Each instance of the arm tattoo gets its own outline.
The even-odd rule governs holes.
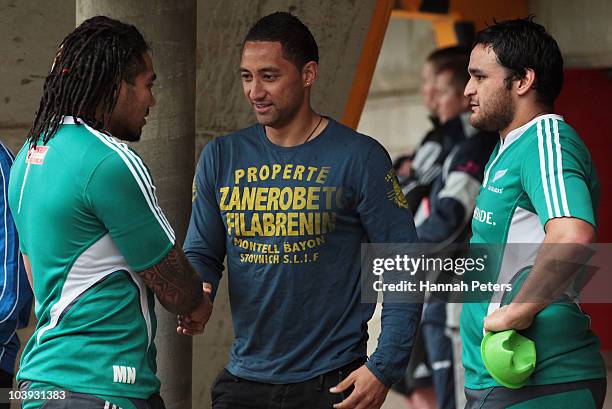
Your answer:
[[[185,256],[181,248],[175,244],[165,257],[158,263],[150,268],[138,273],[148,287],[152,289],[157,296],[161,304],[168,310],[173,313],[180,314],[187,314],[191,312],[201,303],[203,296],[202,286],[195,270],[191,265]]]

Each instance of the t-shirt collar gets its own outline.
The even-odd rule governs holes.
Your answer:
[[[506,149],[509,145],[522,136],[523,133],[533,125],[539,121],[543,119],[555,119],[563,121],[564,119],[563,117],[557,114],[543,114],[534,118],[527,123],[511,131],[507,134],[505,139],[501,140],[501,149]]]
[[[77,117],[76,117],[69,115],[65,115],[67,116],[63,116],[62,120],[59,122],[64,125],[69,125],[76,124],[76,120],[77,121],[80,123],[84,123],[84,121]]]

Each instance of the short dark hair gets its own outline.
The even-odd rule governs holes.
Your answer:
[[[470,54],[470,49],[462,46],[452,46],[443,48],[437,49],[430,53],[426,61],[432,65],[434,72],[439,72],[442,66],[455,63],[460,64],[465,64],[467,71],[467,66],[469,62]]]
[[[534,15],[526,18],[496,22],[477,33],[473,47],[478,45],[489,46],[495,52],[498,63],[506,68],[514,78],[524,78],[527,69],[532,69],[535,74],[534,88],[539,96],[539,101],[548,105],[552,105],[560,93],[563,85],[563,59],[557,43],[543,26],[534,22]]]
[[[297,17],[287,12],[276,12],[263,17],[254,24],[249,31],[246,36],[243,44],[249,41],[254,42],[280,42],[284,57],[295,65],[300,71],[309,61],[314,61],[318,63],[319,59],[317,43],[307,26],[302,23]]]
[[[447,71],[451,73],[451,84],[455,89],[458,93],[462,94],[470,78],[468,71],[468,60],[455,60],[442,65],[436,70],[436,75]]]
[[[31,146],[35,146],[40,136],[43,135],[43,144],[47,143],[58,130],[60,122],[64,116],[76,116],[93,128],[102,131],[105,120],[111,116],[116,104],[122,80],[132,84],[136,76],[146,69],[144,54],[149,48],[141,33],[134,26],[103,16],[96,16],[85,21],[67,36],[60,45],[51,70],[45,81],[43,95],[33,124],[27,138]]]

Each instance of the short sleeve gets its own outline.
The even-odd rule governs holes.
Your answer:
[[[571,129],[567,129],[566,125],[555,119],[545,119],[537,122],[537,146],[526,153],[521,169],[521,179],[523,187],[540,219],[542,227],[551,219],[561,217],[572,217],[581,219],[596,227],[593,185],[594,172],[592,169],[590,156],[585,147]]]
[[[175,234],[157,202],[154,185],[148,170],[135,152],[126,150],[119,154],[113,153],[103,159],[94,170],[86,186],[85,195],[94,213],[103,224],[131,268],[137,271],[142,271],[158,263],[174,245]]]

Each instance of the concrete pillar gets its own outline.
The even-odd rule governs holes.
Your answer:
[[[196,1],[133,0],[128,2],[117,0],[77,0],[76,5],[76,16],[77,24],[94,15],[105,15],[136,25],[150,45],[157,80],[154,89],[157,105],[152,109],[140,142],[133,145],[150,169],[155,183],[159,202],[175,231],[177,239],[181,245],[185,235],[190,213],[192,179],[194,171],[195,98]],[[158,305],[156,309],[158,324],[156,341],[158,352],[158,374],[162,382],[161,392],[168,408],[191,409],[191,397],[192,339],[176,334],[176,316],[168,313]]]

